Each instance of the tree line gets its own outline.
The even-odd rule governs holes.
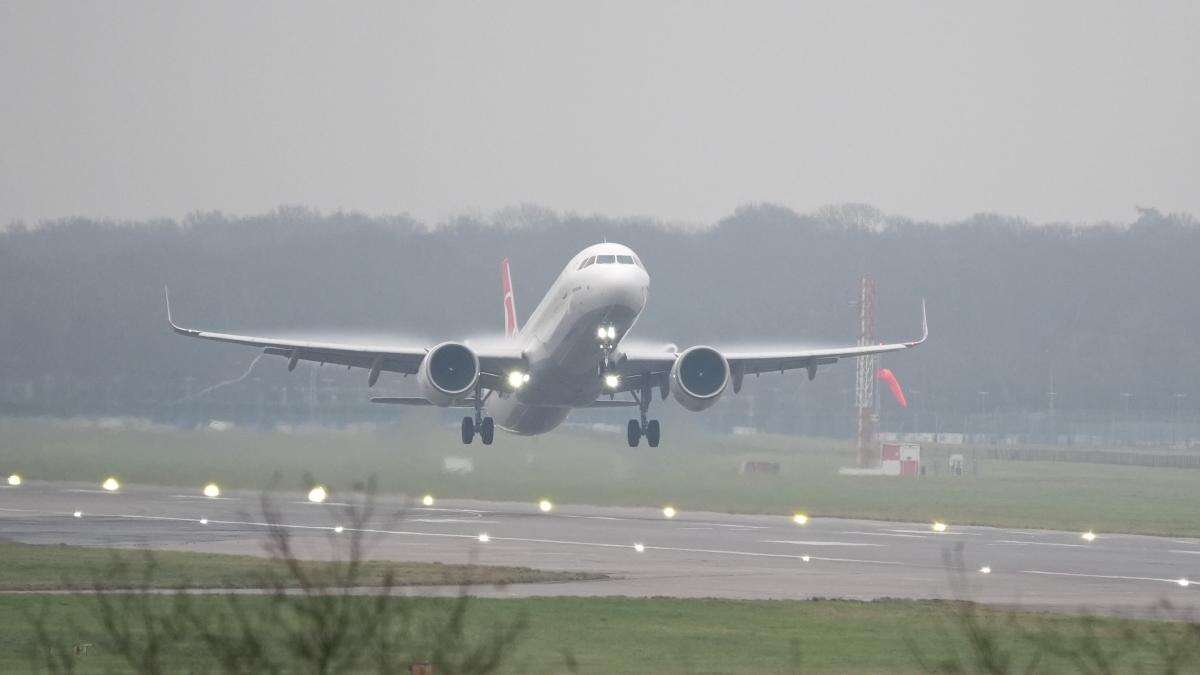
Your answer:
[[[173,338],[166,327],[162,287],[170,285],[177,320],[197,327],[260,333],[392,336],[395,342],[461,338],[502,332],[499,260],[511,258],[519,318],[525,319],[571,255],[587,245],[604,240],[626,243],[639,252],[651,275],[650,305],[633,332],[641,340],[681,345],[830,344],[856,339],[858,279],[868,273],[877,281],[877,333],[882,340],[918,336],[920,299],[928,301],[931,338],[921,349],[886,360],[912,394],[913,405],[966,414],[988,407],[1000,411],[1131,411],[1164,416],[1195,410],[1200,401],[1198,332],[1200,328],[1200,227],[1194,217],[1140,208],[1131,222],[1087,225],[1037,224],[985,213],[954,223],[921,222],[887,216],[868,206],[849,205],[803,214],[772,204],[745,205],[710,227],[685,227],[648,219],[577,215],[524,205],[486,216],[461,216],[432,227],[407,216],[373,216],[290,207],[247,218],[200,212],[178,221],[114,222],[75,218],[0,230],[0,404],[6,412],[73,412],[101,400],[136,403],[179,396],[185,380],[199,387],[241,374],[251,356],[232,347]],[[789,376],[748,381],[764,396],[801,396],[807,406],[838,410],[854,380],[852,363],[824,370],[815,383]],[[262,368],[267,383],[285,382],[285,368]]]

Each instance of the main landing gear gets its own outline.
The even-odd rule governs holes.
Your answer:
[[[477,420],[467,416],[462,419],[461,430],[462,440],[463,444],[471,444],[477,432],[484,445],[491,445],[494,437],[494,421],[492,417],[482,417]]]
[[[657,419],[647,420],[647,414],[653,391],[647,386],[640,392],[631,392],[638,403],[640,418],[636,420],[629,420],[627,427],[627,440],[630,447],[637,447],[642,437],[645,437],[650,447],[658,447],[660,440],[660,424]]]
[[[489,416],[485,417],[482,413],[483,400],[481,394],[481,389],[477,385],[474,398],[474,417],[467,416],[462,419],[461,428],[461,436],[463,444],[471,444],[476,433],[478,433],[484,445],[492,445],[495,427],[493,418]]]

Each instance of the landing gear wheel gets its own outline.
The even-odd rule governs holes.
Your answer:
[[[645,434],[649,447],[658,447],[660,439],[660,426],[659,421],[655,419],[648,422],[645,429]]]
[[[636,447],[639,445],[641,437],[641,429],[638,420],[630,420],[627,426],[627,438],[629,447]]]
[[[471,444],[475,434],[475,427],[474,420],[470,417],[464,417],[461,426],[461,435],[463,444]]]
[[[479,434],[484,445],[491,445],[494,437],[494,421],[492,417],[484,417],[479,428]]]

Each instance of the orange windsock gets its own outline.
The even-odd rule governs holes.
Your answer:
[[[897,403],[902,407],[907,408],[907,401],[900,384],[893,372],[886,368],[882,368],[877,370],[876,378],[888,383],[891,392]]]

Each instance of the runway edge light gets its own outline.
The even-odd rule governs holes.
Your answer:
[[[434,498],[431,494],[427,494],[422,497],[421,502],[424,506],[428,507],[433,506],[435,502]]]
[[[210,483],[204,486],[203,491],[204,496],[211,498],[215,498],[220,496],[221,492],[219,486],[215,483]]]
[[[120,489],[120,485],[115,477],[110,476],[102,483],[102,487],[105,491],[114,492]]]
[[[7,481],[8,485],[12,487],[16,487],[22,485],[22,477],[18,474],[14,473],[8,476]]]
[[[308,500],[313,503],[322,503],[327,499],[328,493],[327,489],[321,485],[315,485],[309,492],[307,496]]]

